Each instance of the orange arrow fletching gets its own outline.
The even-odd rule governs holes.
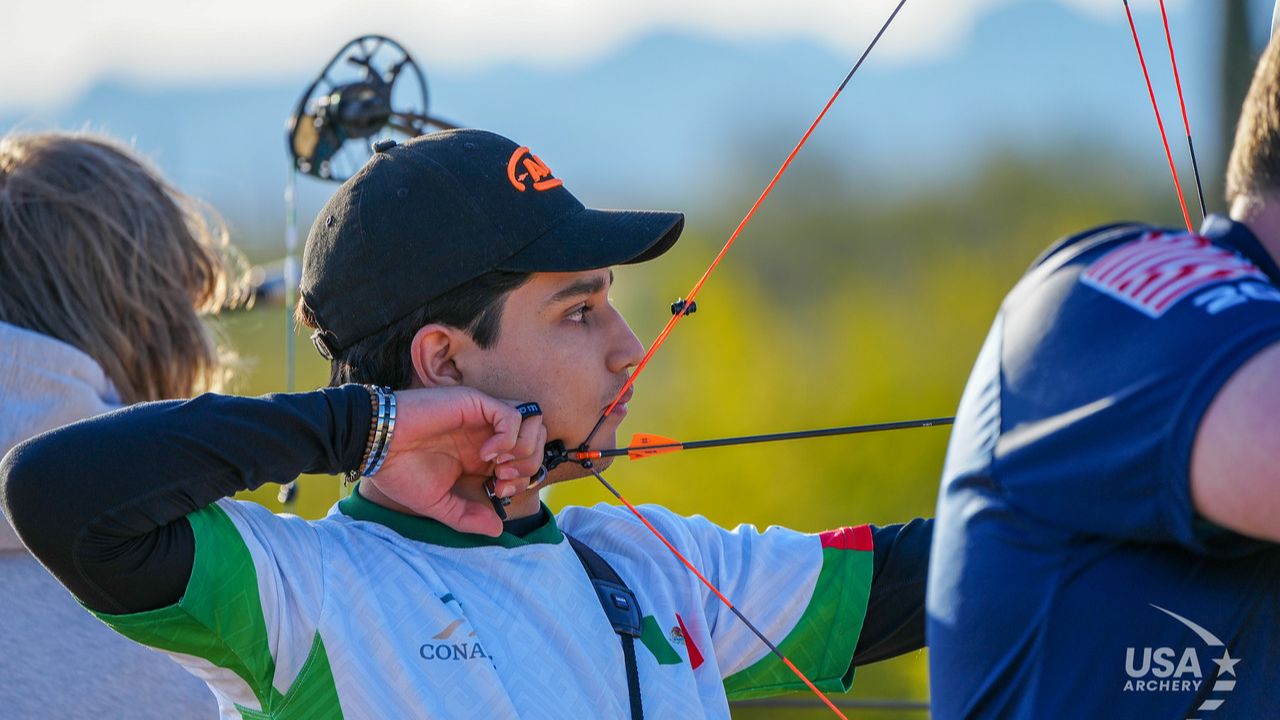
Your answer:
[[[682,450],[683,446],[679,441],[659,435],[638,433],[632,437],[628,452],[628,458],[634,460]]]

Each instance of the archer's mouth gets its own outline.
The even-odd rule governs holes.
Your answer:
[[[631,385],[618,399],[617,403],[614,407],[612,413],[609,413],[609,417],[624,417],[627,413],[628,409],[627,405],[634,395],[634,385]],[[610,405],[605,405],[602,409],[602,413],[608,411]]]

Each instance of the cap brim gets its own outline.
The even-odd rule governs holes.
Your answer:
[[[683,213],[658,211],[584,209],[561,222],[497,267],[501,270],[523,272],[574,272],[647,261],[660,256],[675,244],[683,230],[684,217]]]

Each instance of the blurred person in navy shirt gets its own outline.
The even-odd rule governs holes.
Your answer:
[[[1038,259],[1005,299],[978,358],[960,404],[940,492],[926,606],[935,718],[1254,718],[1274,716],[1280,697],[1280,347],[1280,43],[1272,42],[1258,66],[1244,106],[1228,171],[1230,217],[1210,216],[1196,234],[1130,223],[1094,229],[1061,241]]]

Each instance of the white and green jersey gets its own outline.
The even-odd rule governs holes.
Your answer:
[[[331,718],[626,718],[630,715],[622,649],[582,565],[563,534],[568,532],[603,556],[637,596],[644,623],[637,649],[640,686],[646,718],[729,717],[728,700],[790,693],[804,688],[779,660],[624,508],[574,506],[526,536],[487,537],[458,533],[432,520],[393,512],[352,493],[319,522],[271,513],[259,505],[226,499],[188,516],[196,539],[194,567],[184,596],[173,606],[127,615],[97,615],[126,637],[163,651],[211,686],[226,718],[322,719]],[[871,534],[866,526],[810,535],[780,528],[725,530],[700,517],[686,518],[649,505],[645,515],[824,691],[847,691],[852,681],[851,663],[868,602],[872,571]]]

